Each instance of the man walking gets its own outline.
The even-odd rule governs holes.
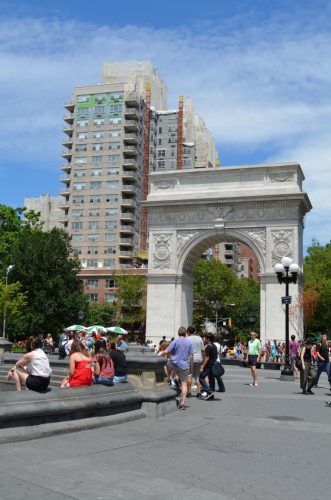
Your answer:
[[[200,375],[199,379],[201,385],[206,392],[205,400],[210,400],[214,399],[213,391],[209,384],[205,380],[207,376],[209,377],[212,372],[212,366],[217,360],[217,348],[214,342],[215,338],[213,334],[210,333],[207,335],[208,343],[205,349],[205,354],[203,362],[200,368]]]
[[[186,409],[187,385],[188,375],[190,363],[193,359],[193,352],[194,350],[192,341],[186,336],[186,330],[184,327],[180,327],[178,331],[178,338],[172,341],[165,351],[159,353],[160,356],[166,356],[168,352],[172,355],[166,366],[168,374],[168,378],[170,378],[171,372],[175,372],[181,384],[181,399],[178,407],[181,411]]]
[[[199,379],[200,373],[200,368],[202,363],[203,357],[204,346],[202,338],[198,335],[196,335],[195,330],[193,326],[189,326],[187,329],[188,337],[193,343],[193,359],[190,365],[188,380],[188,397],[191,397],[192,379],[194,377],[197,388],[197,397],[201,396],[201,387]]]
[[[261,343],[257,336],[256,332],[252,331],[250,334],[251,337],[248,343],[248,366],[250,367],[253,381],[249,385],[253,387],[258,387],[257,378],[256,367],[258,362],[260,361],[262,348]]]
[[[319,386],[318,385],[319,378],[322,372],[325,371],[327,375],[329,384],[331,389],[330,367],[329,356],[329,350],[327,342],[327,336],[323,334],[321,338],[321,342],[317,348],[317,373],[315,381],[315,387]]]

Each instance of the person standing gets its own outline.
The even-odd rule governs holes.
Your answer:
[[[330,388],[331,389],[330,367],[329,354],[329,350],[327,342],[327,335],[322,335],[321,339],[321,343],[317,347],[317,373],[315,381],[315,387],[318,387],[319,378],[323,370],[327,375]]]
[[[250,334],[250,339],[248,343],[248,366],[250,367],[253,381],[249,385],[254,387],[258,387],[256,370],[257,364],[260,361],[262,348],[261,343],[257,336],[256,332],[252,331]]]
[[[305,342],[300,354],[301,361],[302,367],[300,373],[300,385],[303,394],[314,394],[311,389],[315,385],[316,373],[315,369],[313,365],[312,348],[314,343],[314,339],[308,338]]]
[[[295,377],[295,378],[299,378],[299,371],[297,367],[296,366],[296,360],[299,353],[299,349],[300,345],[298,341],[295,340],[295,335],[291,335],[291,340],[289,343],[289,352],[291,367],[294,373]]]
[[[214,342],[215,338],[213,334],[210,333],[207,335],[208,343],[205,349],[205,355],[202,364],[200,368],[200,375],[199,380],[201,385],[206,393],[205,400],[213,400],[214,396],[212,387],[205,380],[208,375],[208,377],[212,376],[212,368],[213,364],[217,361],[217,348]],[[214,385],[215,381],[213,377]],[[214,387],[215,390],[215,384]]]
[[[180,327],[178,331],[178,337],[172,341],[165,351],[160,352],[158,356],[165,356],[170,352],[171,357],[166,365],[169,379],[171,375],[171,372],[175,372],[181,384],[181,397],[178,408],[184,411],[187,407],[186,403],[187,391],[187,384],[189,368],[191,360],[193,360],[193,355],[194,349],[192,341],[186,336],[186,330],[184,327]]]
[[[190,364],[190,368],[188,378],[188,392],[187,396],[191,397],[192,379],[194,377],[197,388],[197,397],[201,396],[201,387],[199,379],[200,373],[200,369],[202,362],[203,358],[204,346],[201,336],[197,335],[193,326],[190,326],[187,328],[188,338],[192,341],[194,350],[193,351],[193,358]]]

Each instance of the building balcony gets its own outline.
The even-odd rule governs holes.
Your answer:
[[[129,193],[135,193],[136,189],[135,186],[134,186],[130,184],[126,185],[124,185],[126,184],[122,185],[121,191]]]
[[[121,201],[121,205],[125,206],[129,206],[133,208],[136,207],[136,203],[134,199],[122,199]]]
[[[125,220],[134,221],[135,219],[135,214],[130,212],[123,212],[120,214],[120,218],[121,220]]]
[[[139,105],[139,99],[138,95],[134,92],[131,93],[131,94],[126,97],[125,101],[127,105],[127,106],[132,107],[138,107]]]
[[[66,199],[63,204],[59,205],[59,207],[58,208],[65,211],[65,214],[64,214],[66,218],[63,220],[66,221],[67,219],[67,218],[69,207],[69,199]],[[62,220],[61,221],[62,223]]]
[[[133,240],[132,238],[120,238],[120,242],[119,240],[120,245],[131,246],[133,246],[134,245]],[[120,252],[121,254],[121,249]]]
[[[123,168],[127,169],[128,170],[136,170],[138,166],[138,164],[136,160],[128,158],[123,160]]]
[[[67,149],[71,149],[73,145],[73,141],[69,138],[68,139],[62,142],[62,144],[63,146],[69,148]]]
[[[68,186],[69,186],[71,178],[70,180],[70,177],[66,177],[68,176],[64,177],[60,177],[60,182],[64,183]]]
[[[73,133],[73,127],[69,126],[70,127],[65,127],[63,128],[63,132],[67,134],[67,135],[71,137]]]
[[[134,231],[134,227],[131,225],[121,225],[119,231],[122,233],[133,233]]]
[[[59,194],[62,196],[64,196],[69,197],[70,193],[69,189],[68,188],[67,186],[66,188],[65,188],[61,190],[60,190]]]
[[[75,108],[75,104],[73,102],[69,102],[64,104],[64,108],[68,110],[69,112],[73,112],[74,108]]]
[[[67,173],[70,173],[71,171],[71,165],[69,161],[67,164],[63,164],[61,167],[61,170]]]
[[[136,181],[136,174],[129,170],[130,171],[123,171],[122,176],[122,178],[123,180]]]
[[[70,161],[72,156],[72,152],[70,151],[65,151],[61,153],[61,156],[66,159]]]
[[[126,120],[124,124],[125,131],[126,130],[131,132],[133,131],[137,132],[138,130],[138,125],[136,120]]]
[[[132,250],[121,250],[120,248],[119,253],[119,258],[132,258],[133,254]]]
[[[138,112],[137,108],[133,107],[127,107],[124,112],[126,120],[127,119],[129,119],[138,120],[139,116],[138,117]]]
[[[73,124],[74,119],[74,115],[72,114],[68,115],[64,115],[64,117],[63,117],[65,122],[69,124]]]
[[[132,133],[128,133],[130,134],[124,134],[124,143],[129,144],[136,144],[138,143],[138,139],[136,134]]]
[[[124,144],[124,147],[123,152],[126,157],[136,157],[138,153],[137,148],[134,146],[129,146]]]

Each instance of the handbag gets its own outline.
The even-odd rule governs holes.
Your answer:
[[[302,368],[302,363],[301,359],[299,355],[297,355],[295,359],[295,365],[298,370],[301,370]]]
[[[225,372],[225,370],[223,366],[220,362],[215,362],[212,366],[212,374],[216,377],[223,376]]]

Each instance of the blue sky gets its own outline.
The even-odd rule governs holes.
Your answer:
[[[148,59],[153,62],[168,87],[169,107],[176,107],[178,96],[193,97],[197,111],[205,120],[215,138],[223,166],[268,162],[299,161],[306,177],[304,188],[310,196],[314,209],[307,217],[304,238],[306,247],[315,237],[323,244],[330,241],[331,177],[331,1],[323,0],[243,0],[139,1],[116,2],[111,0],[88,1],[0,0],[0,93],[2,104],[0,126],[0,203],[12,206],[23,206],[25,197],[36,197],[45,193],[56,195],[63,186],[59,181],[63,132],[63,103],[69,101],[74,86],[100,83],[102,62],[113,60]]]

